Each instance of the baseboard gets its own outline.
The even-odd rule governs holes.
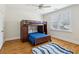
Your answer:
[[[0,46],[0,51],[3,45],[2,43]]]
[[[65,39],[60,38],[55,36],[51,36],[51,38],[59,39],[60,40],[68,42],[74,44],[79,45],[79,43],[75,42]]]
[[[5,41],[13,40],[20,39],[20,37],[15,37],[11,38],[6,38]]]
[[[0,49],[1,51],[2,47],[5,42],[6,41],[13,40],[20,39],[20,37],[14,37],[12,38],[6,38],[3,43],[3,44],[0,44]]]

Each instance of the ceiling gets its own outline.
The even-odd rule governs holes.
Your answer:
[[[39,6],[41,4],[32,4],[32,6],[38,7],[38,8],[40,11],[41,14],[45,14],[50,12],[55,11],[59,9],[67,7],[71,5],[72,4],[42,4],[45,6],[50,6],[52,7],[47,7],[43,8],[43,7],[39,9],[38,5]]]

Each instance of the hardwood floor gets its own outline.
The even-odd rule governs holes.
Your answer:
[[[22,43],[24,42],[22,42],[18,39],[19,40],[14,40],[13,42],[13,40],[5,42],[1,51],[2,54],[27,54],[25,53],[29,54],[33,52],[31,50],[33,46],[28,42]]]
[[[71,43],[67,41],[64,41],[60,39],[56,38],[52,38],[52,42],[53,42],[61,46],[74,52],[74,54],[79,54],[79,45],[77,44]]]
[[[3,46],[3,47],[0,52],[2,54],[31,54],[32,53],[31,49],[35,46],[33,46],[28,42],[22,43],[21,41],[17,39],[17,40],[6,41]],[[72,51],[75,53],[79,53],[79,45],[74,44],[69,42],[63,41],[59,39],[55,38],[52,38],[52,42],[58,44],[63,47]]]

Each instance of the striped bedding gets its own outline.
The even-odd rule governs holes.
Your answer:
[[[45,44],[38,47],[32,49],[32,53],[35,54],[70,54],[74,53],[70,51],[66,49],[65,49],[54,43],[48,43],[50,44]]]

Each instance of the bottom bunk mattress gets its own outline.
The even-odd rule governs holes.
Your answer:
[[[35,54],[73,54],[73,52],[69,50],[65,49],[54,43],[48,43],[50,44],[45,44],[38,47],[32,49],[32,53]]]
[[[42,38],[48,36],[47,34],[35,32],[33,33],[29,33],[29,41],[33,44],[35,44],[35,40],[38,40],[36,39]]]

